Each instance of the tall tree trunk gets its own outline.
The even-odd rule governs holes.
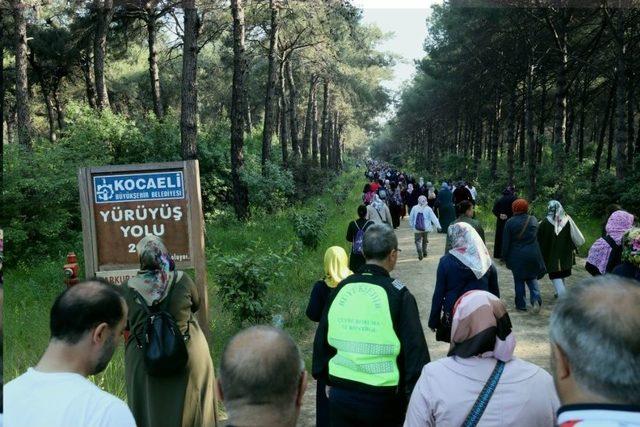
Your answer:
[[[49,130],[49,139],[51,142],[55,142],[57,138],[56,133],[56,127],[54,113],[54,109],[48,89],[41,82],[41,90],[43,98],[43,103],[45,104],[47,115]]]
[[[526,137],[526,127],[525,129],[526,123],[525,112],[521,110],[521,113],[518,119],[519,121],[519,131],[518,135],[519,141],[519,165],[521,168],[525,165],[526,161],[527,148]]]
[[[244,140],[244,83],[246,63],[245,54],[245,18],[242,0],[231,0],[231,8],[233,19],[233,50],[234,54],[233,65],[233,77],[231,111],[231,176],[233,188],[234,206],[237,218],[242,221],[248,217],[249,211],[248,190],[243,178],[244,160],[243,148]]]
[[[592,184],[595,184],[598,178],[605,137],[606,136],[607,124],[609,121],[612,104],[615,93],[616,88],[616,84],[614,83],[611,88],[608,98],[604,114],[602,116],[602,122],[597,147],[596,146],[595,161],[593,167],[591,176],[591,180]]]
[[[28,148],[32,147],[32,128],[31,119],[29,111],[29,97],[27,67],[28,60],[27,55],[28,48],[27,43],[26,21],[24,14],[26,4],[19,0],[13,0],[13,13],[16,42],[15,53],[15,59],[16,79],[15,88],[18,142]]]
[[[497,161],[498,155],[499,133],[499,129],[501,117],[501,109],[502,100],[496,92],[496,100],[494,117],[493,122],[493,127],[490,142],[490,172],[493,179],[497,178]]]
[[[554,148],[553,152],[556,163],[556,172],[561,176],[564,166],[564,154],[563,149],[566,142],[567,108],[568,82],[567,76],[568,68],[568,37],[567,30],[568,16],[569,12],[565,8],[561,8],[559,12],[561,16],[558,22],[558,29],[557,40],[559,52],[559,63],[556,74],[555,110],[554,123]]]
[[[65,127],[64,109],[62,107],[60,100],[60,96],[59,83],[57,83],[52,91],[53,100],[55,108],[58,126],[59,130],[63,130]]]
[[[342,154],[344,149],[343,134],[344,125],[341,121],[338,126],[337,137],[337,141],[336,145],[337,149],[336,154],[336,158],[337,166],[338,170],[342,170]]]
[[[515,157],[516,135],[515,129],[516,123],[516,99],[517,97],[516,88],[513,88],[510,96],[508,116],[507,147],[507,157],[508,179],[509,182],[514,182],[515,174]]]
[[[286,94],[285,77],[284,78],[285,67],[284,59],[280,64],[278,76],[278,91],[280,119],[280,141],[282,156],[282,161],[283,167],[288,168],[289,164],[288,145],[290,137],[289,133],[288,114],[288,102]]]
[[[568,114],[567,119],[567,127],[565,139],[565,155],[569,154],[571,150],[573,137],[573,132],[575,120],[575,106],[574,97],[570,97],[568,101],[570,105]]]
[[[248,86],[250,85],[245,84],[243,91],[244,113],[244,123],[245,131],[247,135],[251,135],[253,126],[250,101],[249,100],[249,95]],[[245,83],[249,72],[249,68],[247,65],[247,70],[245,70]]]
[[[322,126],[322,136],[320,144],[320,165],[322,169],[327,168],[328,143],[329,131],[328,125],[329,125],[328,115],[329,113],[328,109],[329,99],[329,84],[328,80],[325,80],[324,85],[324,98],[322,116],[321,120]]]
[[[483,127],[483,122],[482,117],[480,114],[480,109],[478,109],[478,124],[476,127],[476,133],[474,141],[475,141],[474,148],[474,161],[473,165],[474,171],[474,176],[476,177],[478,176],[480,160],[481,160],[482,149]]]
[[[616,179],[622,179],[625,177],[627,140],[626,119],[627,107],[626,102],[625,89],[627,85],[625,65],[626,47],[625,34],[625,12],[621,7],[616,10],[618,28],[617,29],[618,34],[617,59],[617,79],[616,102],[616,125],[615,130],[616,152]]]
[[[531,202],[535,199],[537,191],[537,158],[536,160],[537,154],[536,139],[534,133],[534,127],[533,123],[534,119],[533,114],[533,89],[534,65],[531,63],[532,59],[530,57],[529,61],[526,82],[525,115],[525,124],[528,142],[528,197]]]
[[[266,96],[265,103],[265,111],[262,141],[262,154],[261,158],[263,176],[265,173],[265,168],[266,162],[271,158],[271,141],[274,131],[275,123],[277,123],[276,106],[277,65],[278,49],[278,37],[279,9],[276,0],[270,0],[271,19],[270,38],[268,61],[268,75]]]
[[[334,157],[333,142],[334,124],[333,115],[330,110],[328,118],[328,133],[326,147],[327,145],[328,168],[333,169],[334,167]]]
[[[294,79],[292,67],[291,63],[292,59],[290,58],[286,63],[286,75],[289,91],[288,115],[290,124],[290,132],[292,151],[292,159],[294,163],[297,163],[300,158],[299,135],[299,129],[296,111],[297,101],[297,90]]]
[[[606,168],[608,172],[611,168],[612,164],[613,148],[614,144],[616,123],[615,118],[615,114],[617,110],[617,100],[618,99],[614,98],[614,104],[613,108],[609,117],[609,130],[607,151]]]
[[[340,137],[339,133],[340,123],[340,116],[337,110],[334,112],[333,127],[333,159],[334,163],[333,166],[336,171],[340,169]]]
[[[547,111],[546,107],[547,93],[547,85],[543,82],[542,92],[540,100],[540,109],[538,127],[537,132],[536,151],[537,149],[536,155],[537,163],[540,164],[542,163],[542,153],[543,149],[546,125],[546,115]]]
[[[154,113],[159,120],[163,120],[164,114],[161,96],[160,78],[158,62],[158,55],[156,43],[157,28],[156,27],[156,18],[153,7],[146,10],[146,15],[145,19],[147,28],[149,61],[149,72]],[[151,5],[150,1],[147,5]]]
[[[96,26],[94,36],[94,68],[97,99],[97,107],[101,110],[110,108],[107,90],[105,72],[105,68],[107,41],[107,36],[109,27],[113,14],[113,0],[94,0],[94,5],[96,16]]]
[[[634,116],[635,112],[634,107],[634,90],[633,77],[631,73],[627,79],[628,83],[627,92],[628,90],[628,99],[627,106],[628,104],[627,117],[627,161],[628,167],[633,167],[634,151],[635,132],[634,121]]]
[[[585,127],[586,113],[587,107],[587,103],[586,94],[588,85],[585,80],[581,97],[580,108],[580,113],[578,135],[577,151],[578,155],[578,159],[581,164],[584,158],[584,149]]]
[[[317,79],[316,81],[316,85],[314,89],[312,110],[311,114],[312,118],[312,136],[311,140],[312,154],[312,163],[315,167],[319,165],[319,122],[318,112],[317,93]]]
[[[84,80],[87,99],[89,106],[93,109],[97,109],[97,103],[95,91],[95,80],[93,70],[93,56],[89,48],[82,57],[80,66],[82,71]]]
[[[182,67],[181,100],[181,136],[182,156],[184,160],[197,158],[197,121],[198,116],[197,105],[197,62],[198,48],[197,43],[200,25],[195,0],[183,0],[182,4],[184,16],[183,62]]]
[[[301,150],[302,158],[304,161],[308,160],[309,155],[309,151],[311,144],[313,121],[312,112],[313,114],[313,105],[315,94],[316,89],[317,81],[315,76],[311,76],[310,80],[309,89],[308,101],[305,121],[305,125],[303,137]]]
[[[4,145],[5,141],[4,134],[5,112],[5,87],[4,64],[0,62],[0,205],[4,207]],[[3,61],[4,55],[4,46],[6,34],[5,35],[4,26],[0,24],[0,61]],[[0,7],[0,22],[3,22],[4,14],[4,10]]]

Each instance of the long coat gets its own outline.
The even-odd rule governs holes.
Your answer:
[[[494,252],[494,258],[498,259],[502,257],[502,252],[503,233],[506,222],[513,216],[512,203],[518,198],[512,194],[505,194],[495,202],[492,212],[497,217],[496,224]],[[500,219],[500,214],[504,214],[507,216],[507,220]]]
[[[576,247],[573,242],[571,236],[571,222],[568,222],[556,236],[554,227],[545,217],[540,224],[537,237],[546,267],[551,279],[570,276],[572,267],[575,263],[575,253]]]
[[[438,194],[435,205],[438,211],[438,217],[442,228],[442,232],[446,233],[448,228],[451,223],[453,223],[456,217],[455,214],[455,209],[452,201],[453,199],[453,195],[451,191],[447,189],[442,189]]]
[[[535,217],[524,214],[519,214],[508,220],[505,224],[502,245],[502,255],[508,268],[512,271],[514,278],[525,279],[541,278],[546,272],[544,261],[540,249],[537,239],[538,222]],[[524,227],[528,217],[530,218],[529,223]]]
[[[127,343],[125,353],[125,373],[127,398],[138,427],[186,427],[197,426],[210,427],[214,425],[214,371],[207,341],[194,315],[199,307],[200,300],[196,285],[186,273],[179,273],[182,277],[175,283],[165,307],[175,318],[182,332],[188,331],[190,338],[186,341],[189,357],[187,367],[183,373],[165,377],[148,376],[145,369],[142,350],[138,348],[133,332],[140,330],[146,319],[145,311],[136,300],[133,291],[125,283],[124,290],[125,298],[129,308],[128,319],[132,334]]]
[[[497,271],[493,264],[486,273],[479,280],[471,270],[455,257],[448,252],[440,259],[437,271],[437,277],[432,302],[428,325],[431,329],[436,329],[441,326],[441,316],[442,312],[452,315],[454,305],[458,298],[468,291],[473,290],[483,290],[491,293],[500,298]]]

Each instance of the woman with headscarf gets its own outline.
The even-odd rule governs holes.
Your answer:
[[[413,183],[409,183],[406,190],[404,192],[403,196],[403,200],[407,207],[407,212],[411,212],[412,208],[418,203],[419,192],[415,189]]]
[[[622,252],[621,259],[622,263],[613,269],[612,273],[616,275],[633,279],[640,282],[640,228],[632,228],[623,236],[622,243]]]
[[[428,204],[430,208],[434,209],[438,194],[438,192],[435,188],[433,184],[431,182],[427,182],[426,184],[427,194],[424,195],[427,197]]]
[[[458,298],[466,292],[472,290],[486,290],[499,297],[499,291],[497,271],[491,260],[488,250],[475,230],[470,224],[460,222],[450,226],[448,232],[448,238],[451,243],[451,249],[440,260],[437,271],[437,277],[428,324],[429,328],[436,332],[436,340],[449,342],[452,322],[453,307]]]
[[[362,249],[364,234],[369,226],[373,225],[373,222],[366,219],[367,211],[367,207],[364,205],[359,205],[357,209],[358,219],[350,222],[347,229],[346,240],[352,244],[352,249],[349,258],[349,267],[351,271],[358,272],[362,266],[364,266],[366,262]]]
[[[510,185],[504,190],[501,198],[496,201],[492,211],[496,218],[495,244],[494,245],[494,258],[499,260],[502,256],[502,249],[503,233],[506,222],[513,216],[512,206],[513,202],[517,199],[514,187]]]
[[[394,229],[398,228],[400,224],[400,218],[402,211],[403,206],[403,202],[401,192],[399,185],[395,182],[390,183],[390,193],[388,203],[392,219],[392,224]]]
[[[175,265],[161,238],[149,234],[136,245],[140,260],[140,272],[124,284],[124,294],[128,307],[128,325],[131,335],[127,342],[125,352],[125,372],[127,399],[138,427],[215,426],[214,404],[214,371],[207,341],[194,314],[200,307],[200,296],[196,287],[189,275],[175,269]],[[162,377],[149,375],[145,369],[144,354],[138,343],[142,342],[147,313],[142,304],[169,312],[186,338],[188,361],[185,370],[172,375]]]
[[[561,295],[565,293],[565,279],[571,275],[572,266],[575,264],[575,251],[584,244],[585,240],[581,232],[571,217],[565,211],[562,205],[557,200],[551,200],[548,205],[547,216],[539,225],[537,237],[549,277],[554,285],[556,295]]]
[[[622,210],[619,210],[612,213],[608,220],[605,228],[606,232],[605,236],[596,240],[589,250],[587,261],[585,266],[587,271],[593,275],[601,275],[612,272],[615,267],[620,264],[622,250],[621,245],[624,234],[632,228],[635,220],[634,215]]]
[[[441,232],[446,233],[450,224],[454,222],[456,217],[455,212],[455,208],[453,202],[453,195],[446,182],[443,182],[440,190],[437,196],[435,205],[442,228]]]
[[[538,281],[547,272],[537,239],[538,222],[535,217],[528,215],[529,204],[525,199],[516,199],[512,205],[513,217],[506,222],[504,229],[502,244],[502,257],[505,261],[507,268],[511,270],[514,278],[515,294],[515,305],[517,310],[527,312],[525,283],[530,291],[530,302],[535,313],[539,312],[542,304]]]
[[[391,214],[389,208],[385,202],[377,195],[375,195],[371,204],[367,208],[367,214],[366,219],[375,223],[376,224],[384,224],[392,227],[392,219]]]
[[[306,310],[306,314],[309,319],[315,322],[320,321],[326,305],[330,292],[345,278],[353,274],[348,265],[349,261],[346,252],[342,247],[332,246],[326,250],[324,257],[324,271],[325,277],[314,284]],[[327,385],[321,378],[317,381],[316,404],[316,427],[329,427],[329,403],[325,390]]]
[[[410,213],[410,226],[414,233],[415,243],[419,260],[421,260],[427,256],[428,233],[432,231],[434,227],[440,231],[441,225],[434,213],[432,209],[428,206],[427,197],[422,194],[418,199],[418,205],[414,206]]]
[[[460,426],[512,426],[543,427],[555,425],[555,416],[559,403],[551,375],[536,365],[514,357],[516,341],[505,305],[499,298],[485,291],[475,290],[464,294],[456,303],[453,316],[451,342],[447,357],[425,365],[410,399],[404,427]]]

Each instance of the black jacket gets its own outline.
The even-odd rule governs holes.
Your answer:
[[[329,385],[346,389],[377,393],[400,394],[407,404],[423,367],[430,359],[423,329],[421,325],[417,305],[414,297],[402,283],[390,277],[386,270],[378,266],[367,264],[362,269],[361,274],[355,274],[345,279],[331,292],[317,330],[314,343],[312,374],[317,379],[324,379]],[[328,371],[328,362],[336,353],[335,348],[329,345],[327,340],[328,328],[328,313],[332,303],[340,289],[346,285],[353,282],[368,283],[382,287],[387,294],[393,327],[401,345],[400,353],[397,358],[397,362],[400,374],[400,381],[398,387],[375,387],[357,382],[329,376]]]

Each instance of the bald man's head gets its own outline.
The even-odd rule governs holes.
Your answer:
[[[611,274],[586,280],[570,290],[556,305],[551,317],[551,340],[561,349],[570,365],[572,374],[582,389],[614,402],[634,404],[640,404],[640,332],[640,284]]]
[[[223,353],[220,366],[220,384],[226,405],[233,402],[243,405],[271,405],[285,408],[294,405],[304,366],[299,350],[290,336],[282,330],[266,326],[256,326],[241,331],[230,340]]]
[[[125,314],[125,301],[114,286],[100,279],[94,279],[81,282],[65,290],[56,298],[50,313],[50,322],[51,338],[71,344],[75,344],[81,340],[84,335],[102,323],[108,324],[111,328],[115,328],[123,318]]]

